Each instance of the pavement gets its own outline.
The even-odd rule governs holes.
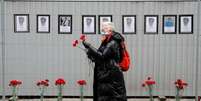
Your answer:
[[[16,100],[19,101],[40,101],[40,99],[18,99],[20,100]],[[151,101],[148,99],[128,99],[128,101]],[[61,101],[80,101],[80,99],[74,99],[76,98],[72,99],[68,98],[70,99],[64,99]],[[195,99],[181,99],[183,100],[179,100],[182,101],[195,101]],[[57,101],[57,99],[45,99],[42,101]],[[91,99],[85,99],[82,101],[94,101]],[[168,99],[165,101],[175,101],[175,99]],[[154,99],[154,101],[160,101],[158,99]],[[7,99],[6,101],[8,101]]]

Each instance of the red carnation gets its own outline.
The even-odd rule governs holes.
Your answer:
[[[74,40],[72,44],[74,48],[75,47],[76,47],[79,42],[77,41],[79,40]]]
[[[145,87],[147,85],[144,83],[143,82],[142,87]]]
[[[21,81],[17,80],[11,80],[9,84],[9,86],[14,86],[21,85],[23,83]]]
[[[86,85],[86,81],[84,80],[79,80],[76,82],[80,85]]]
[[[47,79],[44,81],[49,82],[49,80]]]
[[[148,77],[147,80],[151,80],[151,77]]]
[[[55,85],[65,85],[65,83],[66,83],[64,79],[60,78],[55,81]]]
[[[147,85],[151,85],[155,84],[155,81],[153,80],[148,80],[146,81],[145,81]]]
[[[148,77],[147,80],[146,79],[142,85],[142,87],[145,87],[147,85],[148,86],[156,84],[157,83],[153,80],[152,79],[151,77]]]
[[[184,87],[188,85],[186,82],[180,79],[177,79],[175,83],[175,86],[180,89],[184,89]]]
[[[86,37],[83,33],[80,37],[80,40],[85,41],[86,39]]]
[[[49,80],[45,79],[47,80],[44,80],[38,81],[36,85],[38,86],[42,86],[40,85],[45,86],[49,86]]]

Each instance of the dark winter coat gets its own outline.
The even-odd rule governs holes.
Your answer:
[[[88,43],[84,41],[83,44],[87,50],[87,54],[90,60],[91,59],[94,63],[95,61],[94,76],[94,84],[93,88],[94,100],[92,101],[127,101],[126,95],[126,91],[123,74],[119,66],[118,67],[118,62],[119,62],[121,58],[120,50],[120,42],[124,40],[124,39],[119,33],[115,32],[114,31],[110,39],[101,43],[100,47],[97,49],[92,46]]]

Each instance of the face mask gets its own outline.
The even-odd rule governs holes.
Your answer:
[[[109,32],[105,32],[105,35],[109,35]]]
[[[102,31],[100,33],[103,35],[107,34],[106,33]]]

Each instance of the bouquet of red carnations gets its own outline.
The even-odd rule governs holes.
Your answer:
[[[62,94],[63,96],[62,92],[63,94],[63,88],[66,83],[64,79],[60,78],[56,80],[55,83],[55,84],[58,88],[58,96],[57,94],[58,98],[57,96],[57,101],[62,101]]]
[[[176,98],[175,96],[176,100],[176,101],[180,101],[181,97],[185,87],[187,87],[188,84],[183,80],[179,79],[178,78],[175,82],[176,92]]]
[[[49,86],[49,80],[45,79],[47,80],[42,80],[37,82],[36,84],[38,87],[40,91],[40,101],[43,101],[45,89]]]
[[[80,88],[80,100],[83,101],[84,99],[84,85],[86,85],[86,81],[84,80],[78,80],[77,83],[79,84]]]
[[[83,34],[81,34],[80,39],[81,40],[74,40],[72,44],[74,46],[72,47],[77,47],[85,51],[82,47],[79,46],[80,42],[85,41],[86,40],[86,36]]]
[[[19,87],[22,83],[21,81],[17,80],[11,80],[9,84],[10,87],[12,87],[12,97],[8,100],[13,101],[17,101],[17,91]]]
[[[144,87],[148,88],[150,99],[150,101],[154,101],[153,96],[153,86],[157,83],[150,77],[149,77],[143,82],[142,87]]]

